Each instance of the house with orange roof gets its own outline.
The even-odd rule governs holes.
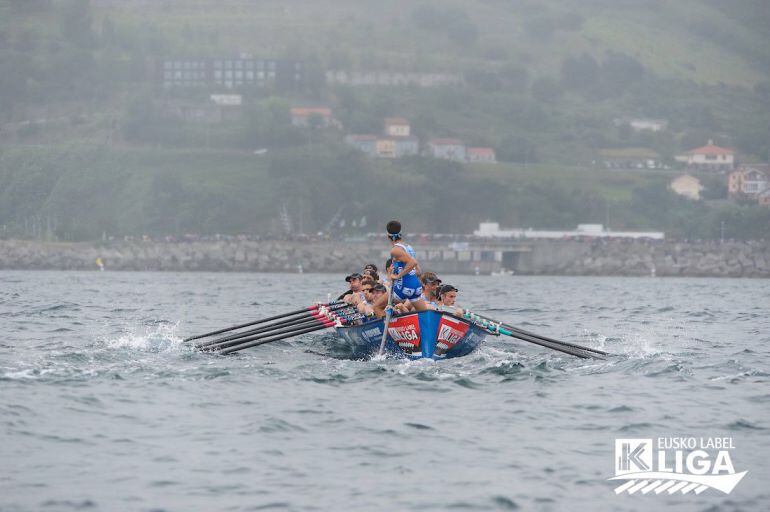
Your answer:
[[[453,138],[437,138],[429,141],[427,145],[427,153],[435,158],[444,159],[461,162],[466,162],[467,158],[465,145],[462,140]]]
[[[466,151],[467,159],[468,163],[482,163],[493,164],[497,163],[496,154],[493,148],[487,147],[468,147]]]
[[[332,115],[332,110],[327,107],[294,107],[290,109],[291,122],[293,126],[302,127],[311,127],[311,119],[317,119],[320,126],[324,128],[338,124]]]
[[[709,140],[707,145],[693,149],[680,156],[676,157],[677,160],[686,164],[688,168],[696,170],[729,171],[733,170],[735,166],[735,151],[731,148],[716,146],[712,140]]]

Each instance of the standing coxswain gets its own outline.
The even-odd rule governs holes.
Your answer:
[[[426,303],[422,296],[422,286],[418,274],[420,269],[414,249],[403,241],[400,222],[393,220],[388,223],[386,227],[391,246],[392,269],[389,274],[389,278],[392,284],[392,292],[395,298],[401,301],[409,300],[416,310],[422,311],[427,309]]]

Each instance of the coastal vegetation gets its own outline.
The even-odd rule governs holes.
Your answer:
[[[128,234],[178,234],[188,232],[264,233],[286,231],[279,212],[288,209],[295,231],[363,232],[351,219],[388,217],[394,209],[413,219],[414,230],[468,232],[486,218],[521,227],[568,228],[583,222],[603,223],[614,229],[661,230],[676,238],[770,238],[770,210],[751,204],[727,203],[723,176],[703,176],[705,201],[693,202],[667,191],[674,171],[606,170],[596,163],[601,148],[645,147],[673,167],[675,155],[713,138],[721,145],[735,147],[744,161],[767,161],[770,142],[770,20],[763,1],[749,0],[736,10],[725,0],[626,2],[555,0],[394,1],[386,12],[371,0],[264,1],[257,10],[247,2],[117,2],[77,0],[0,0],[0,112],[3,128],[0,150],[0,236],[50,237],[76,240]],[[176,106],[206,103],[211,90],[162,90],[153,75],[161,59],[233,57],[241,54],[303,62],[303,78],[300,87],[282,89],[274,85],[243,92],[242,112],[237,119],[200,123],[169,114]],[[458,137],[470,145],[495,147],[499,166],[471,166],[419,157],[372,161],[344,146],[343,134],[380,132],[384,117],[407,116],[417,137]],[[359,87],[326,83],[325,74],[329,70],[441,73],[462,77],[459,85],[436,87]],[[289,107],[296,105],[329,105],[342,128],[296,127],[290,122]],[[649,116],[669,121],[663,132],[635,131],[617,119]]]
[[[0,159],[0,237],[11,237],[80,240],[129,235],[181,235],[185,233],[285,233],[278,213],[285,207],[291,214],[293,232],[359,234],[373,230],[372,226],[360,226],[360,219],[382,219],[391,216],[395,208],[410,221],[413,230],[443,233],[470,232],[482,221],[493,218],[508,226],[561,229],[585,222],[603,223],[614,229],[664,230],[672,238],[703,238],[768,239],[770,209],[750,204],[690,201],[667,190],[668,175],[663,172],[616,171],[555,166],[506,164],[466,168],[459,164],[419,156],[397,162],[367,159],[348,147],[312,146],[271,151],[262,156],[244,152],[185,149],[122,149],[91,146],[19,147],[5,150]],[[721,180],[714,176],[710,186],[719,195]]]

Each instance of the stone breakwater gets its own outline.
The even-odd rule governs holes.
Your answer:
[[[101,259],[106,270],[131,271],[209,271],[298,272],[301,265],[304,272],[344,272],[349,269],[363,266],[369,251],[356,245],[344,246],[325,242],[237,241],[189,242],[172,243],[139,241],[101,244],[97,243],[54,243],[19,241],[0,241],[0,269],[83,270],[98,270],[97,258]]]
[[[770,242],[759,241],[739,242],[660,242],[613,240],[590,240],[586,241],[538,241],[514,242],[507,246],[470,243],[459,249],[428,242],[415,242],[423,268],[445,273],[488,273],[506,267],[518,274],[664,276],[770,277]],[[278,241],[223,241],[168,243],[163,242],[65,243],[8,240],[0,242],[0,269],[61,270],[98,270],[97,257],[101,260],[107,270],[290,272],[326,272],[343,273],[360,268],[367,262],[383,263],[387,252],[386,244],[313,241],[298,242]]]
[[[770,241],[725,242],[711,241],[687,242],[668,241],[662,242],[617,240],[610,241],[594,240],[583,242],[540,242],[532,245],[531,262],[524,257],[519,265],[522,274],[597,275],[683,277],[753,277],[770,278]]]

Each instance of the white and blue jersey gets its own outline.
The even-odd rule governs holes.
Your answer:
[[[439,308],[439,306],[437,302],[431,300],[423,294],[421,294],[420,298],[425,301],[427,305],[434,307],[437,311]]]
[[[407,299],[418,300],[422,299],[421,295],[423,290],[415,269],[413,269],[402,277],[394,282],[393,289],[393,293],[400,299],[405,300]],[[400,247],[414,259],[416,255],[414,250],[410,245],[399,242],[394,245]],[[393,259],[393,274],[399,274],[405,268],[406,264]]]

